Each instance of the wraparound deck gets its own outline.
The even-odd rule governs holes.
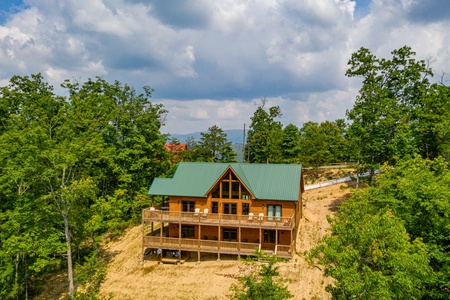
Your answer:
[[[257,243],[236,242],[204,240],[184,238],[176,238],[152,236],[147,235],[143,237],[143,248],[160,248],[178,251],[190,251],[205,252],[225,254],[244,255],[254,255],[256,250],[263,250],[269,254],[273,254],[279,257],[291,258],[292,256],[293,244],[289,245],[275,245],[272,249],[267,248],[261,249],[261,244]]]
[[[177,211],[157,210],[145,209],[143,212],[143,222],[179,223],[186,225],[200,225],[225,226],[240,227],[289,230],[293,229],[295,225],[294,216],[286,217],[265,216],[253,215],[221,214],[217,214],[201,212],[183,212]]]

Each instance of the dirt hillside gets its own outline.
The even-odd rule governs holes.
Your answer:
[[[245,273],[249,267],[236,260],[235,256],[221,256],[221,261],[218,262],[214,254],[202,256],[201,264],[197,264],[197,255],[181,265],[173,265],[169,264],[159,265],[156,259],[148,258],[144,266],[140,266],[141,240],[141,226],[130,228],[120,240],[108,244],[105,249],[111,257],[105,282],[101,286],[100,294],[106,298],[117,299],[227,299],[230,285],[237,282],[236,277]],[[341,184],[305,192],[303,196],[304,202],[304,217],[301,222],[297,246],[298,252],[291,262],[280,263],[280,274],[289,281],[288,288],[294,295],[294,299],[328,299],[331,297],[325,292],[325,287],[331,280],[324,277],[322,271],[317,267],[310,266],[303,257],[303,252],[316,245],[329,227],[326,216],[334,213],[341,201],[349,196],[351,189],[345,184]]]

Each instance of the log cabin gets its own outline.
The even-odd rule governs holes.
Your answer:
[[[181,162],[172,178],[155,178],[148,191],[152,199],[152,206],[142,211],[143,239],[142,260],[147,249],[159,254],[161,258],[175,256],[179,259],[182,253],[197,253],[199,262],[202,252],[215,253],[220,261],[220,254],[247,255],[254,255],[263,250],[269,254],[290,259],[295,251],[295,242],[302,212],[302,194],[304,187],[301,165],[273,164],[207,163]],[[163,204],[154,205],[156,196],[162,197]]]

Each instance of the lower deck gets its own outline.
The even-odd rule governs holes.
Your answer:
[[[279,230],[275,229],[230,227],[191,225],[169,223],[165,225],[146,224],[143,229],[143,251],[148,248],[153,249],[167,250],[176,251],[205,252],[221,254],[246,255],[255,255],[262,250],[268,254],[286,258],[291,258],[294,250],[293,230]]]

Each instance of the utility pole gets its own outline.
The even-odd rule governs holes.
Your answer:
[[[245,162],[245,148],[246,132],[246,126],[244,122],[243,138],[243,142],[242,155],[243,153],[242,158],[242,162]]]

